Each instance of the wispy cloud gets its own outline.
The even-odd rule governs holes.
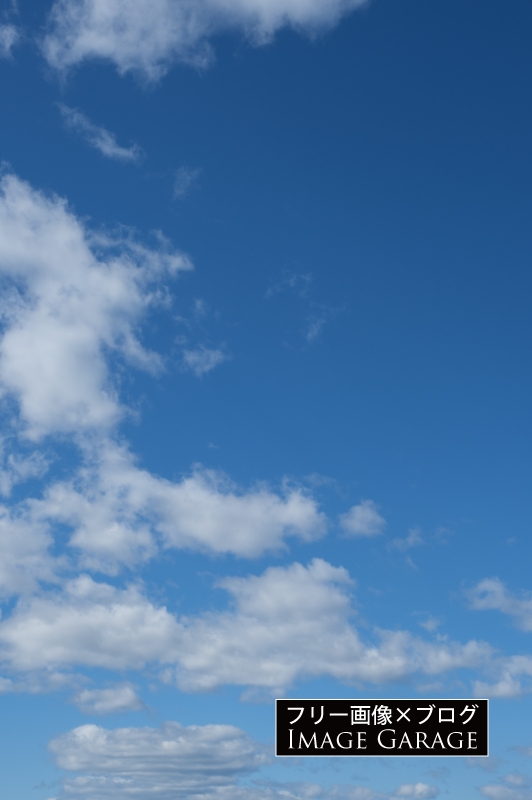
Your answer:
[[[214,368],[228,360],[229,356],[221,349],[214,349],[203,346],[199,346],[194,349],[183,349],[183,362],[186,368],[193,372],[196,377],[200,377],[212,371]]]
[[[121,713],[127,711],[136,711],[145,708],[143,703],[138,696],[135,687],[129,683],[123,683],[112,687],[103,689],[84,689],[80,691],[72,697],[72,701],[84,714],[102,715],[112,713]]]
[[[279,281],[270,286],[265,295],[268,299],[277,294],[288,291],[293,293],[300,297],[305,298],[309,296],[310,289],[313,282],[313,277],[311,273],[290,273],[286,272]]]
[[[177,170],[175,175],[173,192],[175,198],[182,198],[187,195],[192,188],[197,182],[201,173],[200,169],[194,169],[183,166]]]
[[[0,25],[0,58],[10,58],[12,49],[21,38],[20,31],[17,27],[11,24],[7,24],[3,25]]]
[[[265,299],[270,299],[275,296],[284,293],[290,293],[301,301],[304,309],[304,319],[300,331],[307,343],[311,344],[317,341],[325,325],[338,314],[341,309],[332,307],[322,303],[312,300],[312,292],[314,281],[313,273],[306,273],[284,272],[280,280],[270,285],[265,294]]]
[[[478,610],[497,610],[513,618],[517,626],[525,631],[532,631],[532,597],[529,593],[520,598],[508,591],[502,582],[497,578],[488,578],[479,582],[467,595],[471,608]]]
[[[129,147],[124,147],[118,144],[114,135],[106,129],[95,124],[77,109],[71,108],[62,103],[57,103],[58,107],[67,126],[81,136],[91,146],[96,149],[103,155],[108,158],[125,162],[137,162],[142,154],[142,149],[136,144]]]
[[[419,528],[413,528],[409,530],[408,535],[404,538],[395,538],[390,542],[389,547],[404,552],[410,549],[420,546],[423,542]]]

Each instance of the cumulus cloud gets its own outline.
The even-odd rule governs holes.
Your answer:
[[[129,683],[122,683],[110,688],[102,689],[84,689],[75,694],[72,698],[72,702],[84,713],[88,714],[101,715],[111,713],[140,710],[145,707],[138,695],[134,686]]]
[[[340,515],[339,521],[340,525],[344,532],[351,536],[372,537],[382,533],[386,525],[386,521],[378,512],[376,504],[371,500],[363,500],[360,504],[353,506],[344,514]]]
[[[34,671],[42,669],[84,666],[102,667],[113,670],[139,669],[151,661],[166,661],[173,657],[180,630],[175,618],[163,607],[157,608],[145,598],[137,587],[118,589],[108,584],[96,582],[86,574],[67,582],[62,592],[44,594],[20,600],[14,613],[0,625],[0,648],[3,652],[4,661],[17,671]]]
[[[88,144],[96,149],[103,155],[109,158],[125,162],[137,162],[143,153],[140,147],[135,144],[128,148],[118,145],[116,138],[113,134],[104,128],[96,125],[87,118],[81,111],[69,107],[62,103],[57,103],[58,107],[67,126],[81,136]]]
[[[39,498],[28,499],[0,519],[0,552],[4,546],[5,573],[0,570],[0,592],[51,578],[46,552],[57,530],[71,529],[70,546],[80,555],[82,568],[114,572],[153,557],[161,547],[191,549],[250,557],[282,548],[288,535],[310,541],[326,532],[326,520],[313,499],[299,487],[286,485],[278,492],[261,485],[243,491],[220,473],[199,469],[175,483],[140,469],[125,445],[116,443],[116,425],[126,412],[112,378],[110,360],[115,353],[134,365],[153,372],[161,369],[161,357],[144,349],[139,337],[139,324],[148,307],[160,299],[157,283],[167,276],[191,267],[185,256],[172,252],[163,240],[152,251],[125,235],[113,238],[93,234],[69,210],[63,200],[42,195],[11,174],[0,183],[0,275],[5,282],[0,309],[3,324],[0,333],[0,392],[4,399],[4,410],[18,409],[12,420],[24,443],[37,446],[45,436],[68,435],[77,443],[81,466],[70,465],[70,478],[48,484]],[[14,483],[46,472],[47,462],[41,452],[4,452],[0,475],[0,490],[6,495]],[[222,357],[219,352],[202,349],[185,353],[196,374],[206,373]]]
[[[136,334],[136,327],[142,315],[157,296],[147,290],[154,280],[190,267],[189,261],[182,254],[170,252],[162,243],[158,250],[149,250],[126,236],[112,238],[90,233],[59,198],[44,196],[13,175],[5,175],[0,183],[0,274],[6,283],[0,310],[4,322],[0,345],[0,392],[17,399],[26,436],[35,439],[53,433],[81,434],[84,430],[104,430],[115,424],[123,414],[107,365],[106,351],[114,351],[136,366],[153,371],[161,367],[160,358],[143,347]]]
[[[193,372],[196,377],[200,377],[211,371],[220,364],[228,360],[228,356],[220,349],[212,349],[204,346],[200,346],[193,349],[183,349],[183,362],[186,368]]]
[[[20,39],[20,32],[18,28],[11,24],[0,25],[0,58],[10,58],[12,49]]]
[[[162,667],[161,679],[175,683],[184,691],[205,691],[227,684],[266,688],[273,693],[287,687],[297,679],[328,675],[344,682],[361,681],[375,684],[402,679],[419,672],[431,675],[462,667],[480,667],[490,660],[491,649],[473,640],[465,644],[428,642],[401,631],[375,631],[373,643],[365,644],[350,620],[353,614],[349,594],[350,580],[347,571],[315,558],[308,567],[295,563],[288,567],[271,567],[259,576],[223,579],[218,585],[230,593],[233,606],[228,610],[177,618],[164,607],[153,604],[136,585],[123,590],[83,575],[67,583],[63,591],[48,592],[20,600],[11,616],[0,624],[0,657],[8,669],[22,672],[90,667],[118,670],[141,669],[150,664]]]
[[[459,667],[479,667],[488,655],[489,647],[473,641],[465,645],[428,643],[402,631],[375,631],[372,643],[364,643],[351,621],[352,611],[347,590],[349,580],[347,572],[315,558],[307,568],[295,563],[287,568],[269,568],[262,576],[243,579],[227,579],[219,583],[233,595],[234,610],[205,615],[190,621],[183,632],[183,643],[176,675],[177,685],[186,690],[199,691],[230,683],[269,688],[272,692],[281,691],[298,679],[327,675],[345,683],[360,682],[378,684],[399,680],[415,673],[436,674]]]
[[[497,610],[512,617],[518,627],[525,631],[532,631],[532,596],[525,595],[520,599],[507,590],[502,582],[497,578],[483,579],[467,594],[471,607],[476,610]]]
[[[342,16],[365,4],[367,0],[130,0],[126,4],[120,0],[56,0],[50,16],[48,33],[43,44],[45,56],[53,67],[63,70],[91,58],[111,60],[122,74],[131,71],[140,72],[147,80],[157,80],[175,60],[203,67],[213,58],[209,38],[228,29],[242,32],[255,43],[268,42],[279,28],[288,27],[310,32],[328,28],[336,24]]]
[[[222,474],[199,468],[179,481],[173,482],[154,475],[138,467],[130,452],[124,447],[108,441],[96,449],[74,479],[54,484],[47,489],[43,498],[28,502],[29,516],[40,523],[68,525],[73,531],[69,544],[81,553],[84,567],[114,573],[122,564],[131,565],[154,556],[159,547],[187,549],[213,553],[231,553],[245,557],[254,557],[266,552],[283,548],[286,537],[295,536],[304,541],[312,541],[326,531],[326,519],[315,500],[298,487],[286,486],[279,494],[262,485],[243,491]]]
[[[27,594],[36,590],[40,581],[56,582],[56,572],[63,559],[51,556],[49,550],[53,542],[52,537],[45,524],[36,523],[14,510],[0,505],[0,597],[5,598],[18,594]]]

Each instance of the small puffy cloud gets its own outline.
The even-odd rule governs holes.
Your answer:
[[[206,66],[212,58],[209,38],[228,29],[242,31],[248,38],[258,44],[268,42],[279,28],[288,27],[304,31],[317,31],[332,27],[347,13],[365,4],[366,0],[249,0],[131,0],[125,3],[120,0],[56,0],[49,19],[49,30],[43,44],[44,53],[52,67],[63,70],[89,59],[105,59],[113,62],[121,74],[131,71],[138,72],[147,80],[158,80],[175,60],[200,66]]]
[[[497,610],[512,617],[518,627],[525,631],[532,631],[532,597],[526,595],[520,598],[509,592],[498,578],[491,578],[480,581],[473,589],[468,592],[468,597],[471,607],[476,610]]]
[[[87,714],[101,715],[111,713],[120,713],[126,711],[142,710],[145,706],[137,694],[135,687],[129,683],[122,683],[110,688],[102,689],[84,689],[80,691],[72,697],[72,702],[83,712]]]
[[[0,25],[0,58],[10,58],[12,49],[20,39],[20,32],[18,28],[11,24],[7,24],[3,25]]]
[[[13,175],[5,175],[0,183],[0,277],[5,281],[0,313],[3,323],[0,339],[0,393],[17,401],[26,436],[35,439],[54,433],[81,434],[85,431],[103,431],[115,425],[124,413],[109,373],[107,354],[113,351],[140,368],[153,371],[161,368],[161,357],[144,349],[136,334],[139,320],[158,296],[149,291],[149,285],[165,276],[191,267],[184,255],[170,252],[162,240],[159,249],[151,250],[122,235],[115,238],[92,234],[69,210],[64,201],[56,197],[46,197]]]
[[[524,776],[517,774],[511,774],[504,777],[504,784],[492,784],[479,787],[482,795],[490,800],[532,800],[532,790],[530,786],[530,781]]]
[[[67,126],[81,136],[88,144],[96,149],[103,155],[108,158],[125,162],[137,162],[141,156],[143,150],[136,144],[128,148],[118,145],[114,134],[90,121],[81,111],[69,107],[62,103],[57,103],[58,107]]]
[[[501,759],[495,756],[490,756],[486,757],[471,757],[465,759],[465,763],[468,768],[480,769],[481,770],[488,773],[492,773],[496,771],[500,768],[502,762]]]
[[[479,697],[489,697],[508,698],[519,697],[531,691],[532,667],[532,657],[527,655],[498,658],[491,665],[491,672],[495,678],[495,682],[491,684],[477,680],[474,685],[475,695]]]
[[[116,800],[135,797],[175,800],[196,797],[219,797],[229,800],[236,781],[239,777],[253,772],[269,761],[263,747],[240,729],[227,725],[183,726],[176,722],[166,722],[159,728],[121,728],[111,731],[95,725],[81,726],[51,741],[48,747],[60,769],[84,774],[65,780],[63,798],[97,797],[101,800]]]
[[[201,377],[214,369],[215,367],[228,360],[228,356],[220,349],[212,349],[204,346],[200,346],[193,349],[183,349],[183,363],[186,368],[193,372],[196,377]]]
[[[409,530],[407,537],[403,538],[394,538],[390,543],[390,548],[399,550],[403,552],[423,544],[423,540],[420,532],[418,528],[413,528]]]
[[[419,625],[429,632],[433,632],[437,630],[441,623],[440,620],[434,617],[429,617],[425,620],[420,622]]]
[[[415,784],[405,784],[400,786],[395,792],[394,797],[401,798],[414,798],[417,800],[428,800],[435,797],[439,794],[439,790],[435,787],[424,783],[419,782]]]
[[[359,504],[351,507],[349,511],[341,515],[339,519],[340,526],[346,534],[359,537],[371,537],[376,536],[382,533],[386,525],[386,521],[378,512],[376,504],[371,500],[364,500]]]

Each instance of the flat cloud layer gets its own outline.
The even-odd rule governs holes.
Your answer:
[[[115,63],[120,73],[136,70],[149,80],[158,79],[175,59],[198,65],[206,65],[212,57],[208,39],[223,30],[240,30],[257,43],[268,41],[279,28],[287,26],[302,30],[314,31],[333,26],[343,15],[364,4],[365,0],[58,0],[51,11],[49,32],[44,42],[44,52],[51,66],[61,70],[92,58],[106,59]]]
[[[438,795],[437,788],[424,783],[404,784],[391,793],[380,793],[364,787],[336,786],[328,790],[313,784],[267,784],[239,786],[237,780],[256,771],[271,760],[264,747],[237,728],[225,725],[214,725],[185,727],[175,722],[166,722],[159,728],[119,728],[111,731],[95,725],[81,726],[51,741],[48,746],[59,767],[70,772],[86,773],[77,777],[65,779],[63,799],[86,797],[101,800],[129,798],[172,800],[195,797],[207,800],[337,800],[430,800]]]
[[[148,728],[124,728],[110,731],[94,725],[84,725],[50,742],[49,749],[56,758],[58,766],[69,771],[90,773],[67,781],[65,788],[66,796],[102,798],[131,797],[183,798],[199,795],[232,786],[238,776],[254,771],[269,760],[261,746],[236,727],[224,725],[213,725],[184,727],[175,722],[167,722],[158,729]]]

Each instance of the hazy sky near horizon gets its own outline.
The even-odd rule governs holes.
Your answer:
[[[274,0],[13,0],[0,6],[0,397],[2,420],[0,444],[0,800],[390,800],[434,798],[532,800],[532,757],[531,421],[532,3],[521,0]],[[274,697],[476,697],[491,698],[490,759],[274,759]]]

